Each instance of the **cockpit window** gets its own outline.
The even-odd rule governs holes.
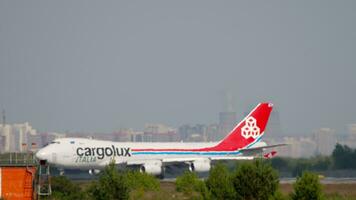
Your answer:
[[[58,141],[53,141],[49,144],[60,144],[60,142]]]

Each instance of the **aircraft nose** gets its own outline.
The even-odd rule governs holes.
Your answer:
[[[36,156],[37,159],[42,160],[48,160],[49,158],[49,154],[45,151],[43,150],[45,149],[42,149],[38,151],[35,156]]]

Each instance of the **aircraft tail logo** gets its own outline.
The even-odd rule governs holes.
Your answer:
[[[246,139],[250,137],[254,138],[254,139],[258,137],[260,134],[260,129],[257,125],[257,122],[255,118],[251,116],[247,118],[245,122],[245,126],[242,127],[241,131],[242,131],[241,135]]]

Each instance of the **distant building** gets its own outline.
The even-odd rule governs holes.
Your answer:
[[[113,139],[114,141],[125,142],[143,142],[144,134],[144,132],[140,131],[134,131],[131,129],[123,129],[119,131],[113,133]]]
[[[207,142],[218,141],[219,127],[219,125],[217,124],[211,124],[207,126],[206,131],[206,140]]]
[[[41,142],[41,135],[39,134],[35,134],[37,135],[30,135],[30,143],[29,141],[28,145],[30,149],[30,151],[35,151],[43,146],[43,144]]]
[[[2,142],[3,146],[2,151],[5,152],[23,152],[27,151],[31,149],[31,138],[32,136],[36,136],[37,134],[36,130],[32,128],[32,127],[27,121],[26,123],[20,124],[1,124],[0,127],[0,134],[2,138]]]
[[[236,112],[220,112],[219,115],[219,134],[215,136],[217,137],[213,139],[215,140],[220,140],[224,138],[236,125],[237,124],[236,117]]]
[[[355,123],[353,124],[349,124],[347,127],[347,134],[345,135],[340,136],[338,139],[338,143],[343,144],[341,145],[346,145],[352,148],[356,148],[356,125]]]
[[[300,156],[298,157],[310,157],[315,156],[315,154],[317,146],[315,142],[311,137],[301,137],[299,140]]]
[[[2,124],[1,126],[0,124],[0,129],[1,135],[3,138],[3,145],[4,145],[2,150],[4,151],[2,152],[12,152],[10,151],[14,149],[14,145],[16,144],[12,144],[11,141],[13,141],[12,137],[14,137],[12,133],[12,130],[11,125],[7,124]]]
[[[355,123],[353,124],[349,124],[348,127],[348,138],[354,141],[356,141],[356,125]],[[354,145],[356,145],[355,143]]]
[[[208,141],[208,128],[207,126],[202,124],[190,125],[186,124],[188,125],[183,125],[178,128],[178,133],[180,137],[180,140],[186,142],[199,142]]]
[[[266,129],[266,131],[265,131],[268,135],[268,137],[272,136],[276,137],[277,136],[281,137],[285,136],[282,130],[281,124],[280,117],[278,110],[275,108],[274,108],[271,113],[270,115]]]
[[[91,134],[87,134],[86,138],[87,136],[87,139],[89,135],[89,137],[92,136],[91,138],[93,139],[104,140],[109,141],[113,141],[114,139],[112,134],[104,133],[95,133]]]
[[[317,148],[316,149],[316,154],[325,155],[331,155],[332,152],[337,142],[336,134],[334,129],[326,128],[320,128],[314,132],[314,140],[316,144]]]
[[[316,148],[316,144],[315,143],[312,139],[311,137],[284,137],[279,140],[276,140],[270,139],[266,141],[270,144],[284,143],[288,145],[280,147],[277,148],[278,156],[284,157],[299,158],[306,157],[310,157],[315,155]]]
[[[178,141],[179,138],[176,130],[165,125],[161,124],[146,124],[145,127],[143,137],[143,141],[146,142],[171,142]]]
[[[4,151],[5,147],[4,149],[5,145],[5,136],[0,135],[0,153],[4,152]]]

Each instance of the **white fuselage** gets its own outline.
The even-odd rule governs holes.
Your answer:
[[[211,151],[198,151],[197,149],[214,146],[218,143],[214,142],[204,143],[189,143],[177,142],[163,143],[153,142],[147,143],[125,142],[116,142],[78,138],[65,138],[61,139],[57,139],[47,146],[41,149],[36,155],[40,159],[46,160],[50,163],[62,168],[79,169],[101,169],[113,161],[117,164],[135,163],[135,161],[143,161],[182,158],[195,158],[199,157],[204,158],[219,156],[235,157],[242,154],[238,151],[215,152]],[[253,145],[254,147],[264,145],[264,142],[260,142]]]

